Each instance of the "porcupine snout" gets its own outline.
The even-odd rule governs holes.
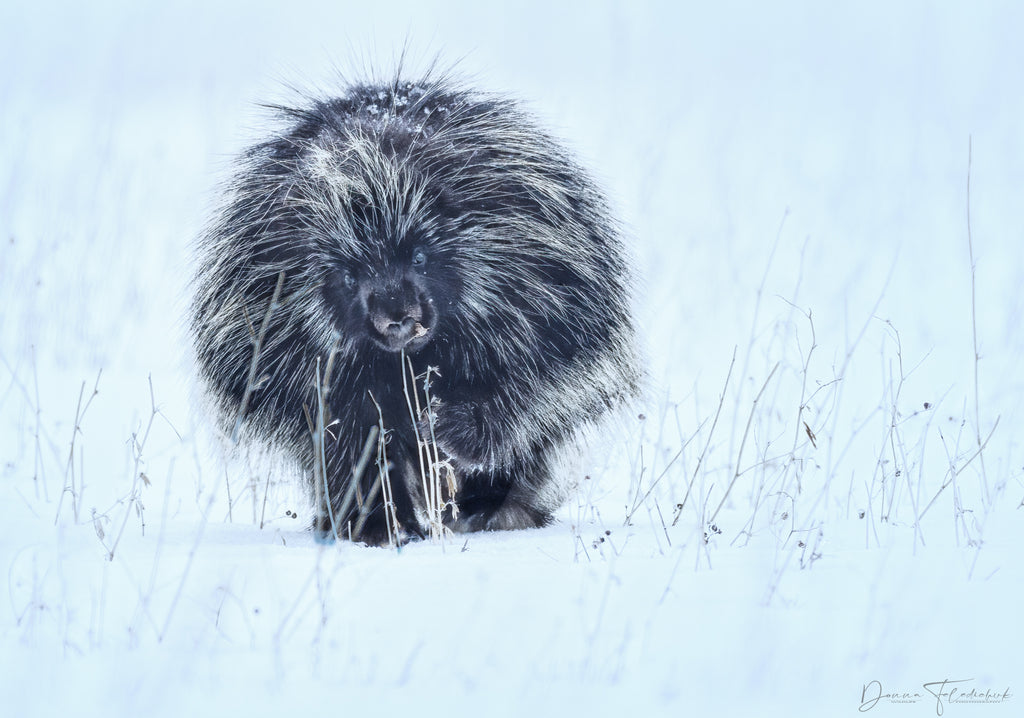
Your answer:
[[[417,346],[425,342],[432,328],[429,298],[412,282],[405,280],[400,283],[376,284],[365,288],[365,303],[370,335],[374,341],[387,350],[396,352],[415,342]]]

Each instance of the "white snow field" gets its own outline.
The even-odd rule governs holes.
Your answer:
[[[0,8],[0,705],[4,716],[389,715],[775,715],[1012,716],[1023,710],[1024,361],[1024,5],[1014,2],[579,2],[64,3],[4,1]],[[304,530],[312,515],[290,471],[253,455],[222,461],[208,418],[198,411],[185,330],[191,247],[233,157],[268,125],[257,103],[290,97],[289,85],[326,91],[371,66],[389,72],[405,46],[412,73],[436,54],[479,87],[521,98],[605,186],[629,234],[643,280],[637,309],[650,362],[650,395],[568,470],[577,488],[555,525],[542,530],[472,535],[395,550],[316,544]]]

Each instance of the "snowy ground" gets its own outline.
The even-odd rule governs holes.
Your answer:
[[[1024,11],[1017,3],[935,3],[898,3],[650,3],[264,3],[210,4],[4,3],[0,8],[0,427],[0,694],[6,715],[151,715],[283,714],[299,711],[503,715],[842,715],[1017,715],[1024,692],[1021,543],[1024,491],[1024,204],[1024,99],[1018,91]],[[336,68],[388,67],[406,42],[416,65],[438,51],[482,86],[519,96],[594,169],[628,225],[646,286],[639,310],[651,360],[651,398],[586,459],[575,497],[552,528],[389,550],[315,545],[302,529],[310,513],[283,473],[220,462],[195,411],[182,331],[189,249],[232,155],[259,134],[258,101],[285,96],[284,82],[329,89]]]

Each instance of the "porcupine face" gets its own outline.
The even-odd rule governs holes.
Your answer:
[[[364,216],[347,224],[357,228],[353,236],[345,238],[345,252],[329,258],[324,285],[325,298],[334,316],[335,324],[343,335],[357,341],[362,340],[385,352],[415,352],[434,339],[445,316],[445,309],[453,304],[460,282],[455,273],[451,255],[440,246],[434,231],[422,228],[413,220],[399,236],[382,223],[374,222],[372,216]],[[380,211],[380,207],[355,205],[349,209],[356,214],[371,215]]]
[[[436,329],[438,314],[427,275],[428,253],[423,247],[415,246],[377,266],[358,266],[346,263],[330,268],[329,302],[337,314],[336,320],[347,337],[364,337],[386,351],[396,352],[403,349],[414,351],[431,340]]]

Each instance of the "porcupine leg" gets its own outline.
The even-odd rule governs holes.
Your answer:
[[[459,511],[458,518],[449,522],[449,527],[456,532],[507,530],[542,527],[549,524],[553,519],[542,487],[550,482],[547,467],[540,461],[528,462],[518,462],[511,466],[495,472],[477,472],[465,478],[456,496],[456,501]]]
[[[445,402],[442,398],[434,425],[438,446],[450,458],[459,476],[459,487],[454,498],[458,508],[458,518],[445,521],[456,532],[468,532],[484,530],[507,530],[545,526],[552,521],[551,510],[559,501],[552,501],[552,477],[547,458],[553,449],[548,441],[539,442],[527,454],[511,455],[503,452],[493,427],[502,425],[500,418],[494,415],[494,409],[485,402]],[[497,463],[492,461],[496,454],[502,457]],[[469,468],[489,465],[495,468]]]
[[[335,536],[375,546],[388,545],[389,539],[400,545],[423,535],[416,518],[414,499],[409,489],[409,463],[400,443],[389,444],[392,454],[387,460],[387,471],[376,461],[369,462],[360,470],[353,471],[353,463],[344,459],[338,450],[327,453],[327,490],[330,504],[324,498],[318,506],[315,533],[320,540],[332,540]],[[385,503],[388,498],[391,503],[393,514]],[[319,491],[317,497],[323,497],[324,493]]]

